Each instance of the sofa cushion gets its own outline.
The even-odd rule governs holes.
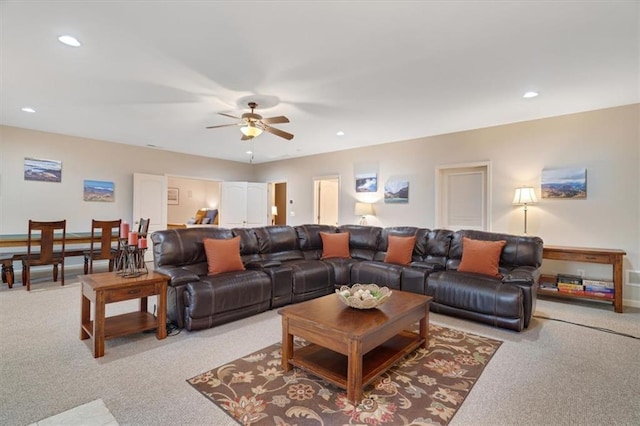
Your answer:
[[[339,233],[333,233],[319,232],[322,240],[322,254],[321,259],[338,258],[350,258],[349,241],[349,233],[345,232]]]
[[[205,239],[203,240],[208,266],[208,275],[213,275],[225,272],[240,271],[245,269],[240,256],[240,237],[235,237],[230,239]]]
[[[388,247],[384,262],[405,265],[411,264],[412,256],[415,244],[416,238],[415,236],[409,237],[403,237],[392,235],[388,235]]]
[[[463,236],[463,248],[462,259],[457,271],[475,273],[487,275],[495,277],[501,277],[499,270],[499,263],[502,250],[506,243],[504,240],[496,241],[488,241],[474,240]]]
[[[495,278],[456,271],[440,271],[429,275],[426,295],[433,297],[433,302],[461,309],[466,311],[480,313],[505,318],[523,318],[523,298],[522,291],[518,286],[504,285]]]

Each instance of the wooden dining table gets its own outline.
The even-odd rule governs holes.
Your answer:
[[[0,234],[0,248],[7,247],[27,247],[28,243],[28,234]],[[87,244],[91,242],[91,232],[66,232],[65,239],[65,244]],[[31,240],[38,243],[40,239],[39,235],[34,235]],[[59,234],[57,238],[61,238],[61,234]]]
[[[7,283],[10,289],[14,283],[13,262],[18,260],[26,254],[26,248],[28,245],[28,234],[0,234],[0,262],[2,266],[2,282]],[[91,231],[87,232],[66,232],[65,237],[65,257],[84,256],[84,251],[90,248],[86,245],[91,242]],[[39,244],[40,238],[39,234],[32,235],[32,243]],[[62,234],[54,234],[54,241],[61,241]],[[98,239],[100,234],[96,233]],[[16,248],[22,248],[18,250],[13,250]],[[10,247],[12,250],[5,250]],[[84,245],[79,248],[78,245]]]

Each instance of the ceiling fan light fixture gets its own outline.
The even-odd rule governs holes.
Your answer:
[[[253,123],[250,123],[240,128],[241,131],[245,136],[253,138],[259,136],[263,131],[262,129],[258,127]]]

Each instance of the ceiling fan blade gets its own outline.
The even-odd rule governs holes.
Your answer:
[[[233,123],[231,124],[227,124],[211,126],[206,127],[206,129],[210,129],[217,128],[233,126],[238,126],[242,124],[243,123]]]
[[[289,123],[289,119],[287,117],[283,116],[276,116],[278,117],[263,118],[261,121],[266,124],[268,124]]]
[[[265,125],[263,130],[267,132],[271,133],[275,135],[286,139],[289,140],[293,139],[294,135],[290,133],[268,126]]]
[[[217,114],[232,118],[240,120],[242,118],[238,117],[225,113],[220,113],[220,112]]]

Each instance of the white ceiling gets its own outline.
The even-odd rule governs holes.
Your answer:
[[[241,142],[238,127],[207,130],[207,126],[234,122],[218,113],[243,114],[239,101],[250,96],[276,106],[256,111],[265,116],[286,115],[292,122],[274,126],[296,135],[291,142],[266,133],[253,140],[254,163],[258,163],[640,102],[639,1],[200,1],[1,1],[0,124],[142,146],[153,144],[165,150],[246,162],[251,142]],[[84,44],[79,48],[66,47],[56,40],[61,34],[72,34]],[[541,92],[537,98],[523,99],[522,94],[530,89]],[[28,105],[38,112],[21,112]]]

